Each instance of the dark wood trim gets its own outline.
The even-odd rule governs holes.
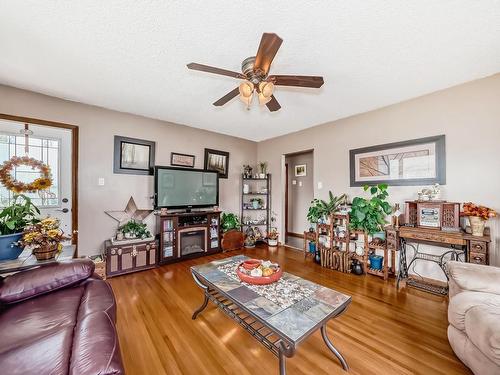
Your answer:
[[[289,178],[289,167],[288,163],[285,163],[285,232],[287,236],[288,234],[288,226],[289,216],[288,218],[289,209],[288,204],[289,206],[289,182],[288,184]]]
[[[35,118],[13,115],[0,113],[0,119],[18,122],[35,124],[38,125],[53,127],[67,129],[71,130],[72,134],[72,179],[72,244],[76,245],[75,257],[78,257],[78,176],[79,154],[79,127],[76,125],[39,119]]]
[[[304,238],[304,234],[291,232],[286,232],[287,236],[292,237],[299,238],[303,239]]]

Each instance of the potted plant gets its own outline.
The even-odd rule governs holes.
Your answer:
[[[346,193],[339,196],[334,196],[330,190],[329,192],[329,200],[327,201],[315,198],[311,201],[311,205],[308,211],[307,218],[311,225],[315,225],[319,222],[325,222],[329,216],[337,212],[340,206],[345,203],[346,197]]]
[[[383,226],[388,223],[384,218],[392,213],[392,207],[386,200],[388,196],[387,188],[387,184],[380,184],[376,186],[364,186],[364,191],[369,191],[372,197],[368,199],[361,197],[354,197],[350,214],[350,229],[357,230],[362,230],[369,235],[372,235],[383,230]]]
[[[463,212],[460,214],[463,216],[467,216],[469,220],[473,237],[474,236],[483,236],[484,234],[485,224],[488,219],[497,216],[497,213],[493,209],[483,206],[477,205],[471,202],[463,203]]]
[[[279,246],[278,245],[279,234],[276,228],[272,228],[268,235],[268,246],[273,247]]]
[[[240,229],[241,227],[239,219],[236,214],[232,213],[222,213],[221,218],[221,223],[222,237],[221,244],[223,251],[235,250],[243,247],[244,239],[244,235]]]
[[[268,163],[266,162],[259,162],[259,167],[260,171],[259,178],[266,178],[267,173],[267,169]]]
[[[21,239],[22,233],[27,226],[38,222],[37,215],[41,214],[38,208],[32,203],[31,199],[24,195],[14,195],[11,204],[0,211],[0,260],[16,259],[22,253],[22,248],[18,246],[17,242]]]
[[[26,228],[22,236],[20,243],[23,248],[28,247],[31,249],[37,260],[48,260],[54,258],[57,252],[62,249],[61,241],[69,239],[71,238],[64,236],[63,231],[59,228],[60,223],[58,219],[49,217],[37,223],[29,226]]]
[[[128,239],[142,239],[146,238],[151,237],[151,234],[147,228],[147,224],[137,222],[134,220],[129,220],[125,225],[121,226],[118,230],[123,233],[124,237]]]

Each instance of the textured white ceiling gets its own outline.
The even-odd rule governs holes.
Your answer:
[[[384,106],[496,73],[500,71],[500,1],[489,0],[339,1],[308,1],[298,0],[276,1],[129,0],[45,1],[0,0],[0,83],[71,100],[201,128],[254,140],[262,140]],[[255,54],[263,32],[276,32],[284,41],[271,68],[271,73],[323,75],[326,81],[322,89],[276,88],[275,95],[283,108],[274,114],[256,105],[248,112],[237,98],[219,109],[210,104],[237,86],[236,79],[188,70],[185,63],[197,62],[237,71],[243,59]]]

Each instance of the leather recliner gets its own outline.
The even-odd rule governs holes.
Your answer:
[[[0,280],[0,373],[12,375],[19,374],[27,375],[64,374],[95,375],[124,374],[118,339],[115,328],[116,308],[114,296],[110,286],[104,281],[94,274],[94,263],[88,260],[73,260],[48,265],[12,275]]]

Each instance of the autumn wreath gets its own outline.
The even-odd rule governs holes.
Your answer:
[[[5,161],[0,168],[0,182],[8,189],[16,193],[34,192],[41,190],[48,189],[52,184],[50,167],[39,160],[26,156],[20,157],[14,156],[9,160]],[[40,177],[29,183],[24,183],[12,178],[12,171],[14,167],[18,167],[22,165],[30,166],[32,170],[39,169],[40,171]]]

